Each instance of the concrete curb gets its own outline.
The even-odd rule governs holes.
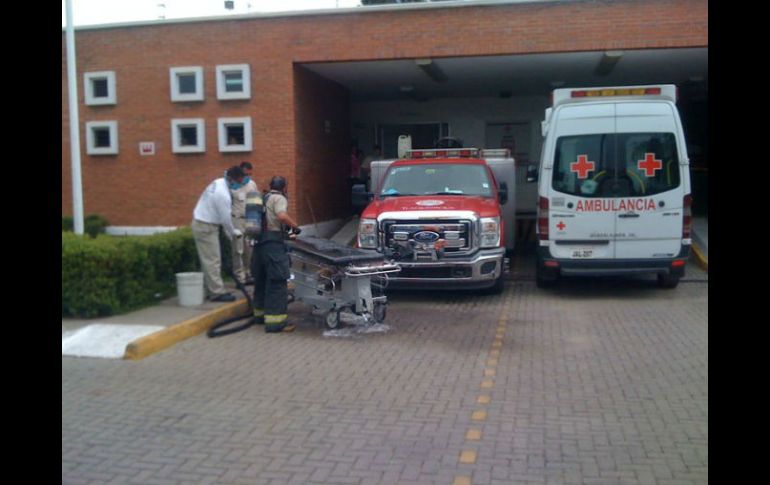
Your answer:
[[[173,325],[146,336],[130,342],[126,347],[123,359],[130,360],[139,360],[173,345],[181,341],[204,332],[217,322],[225,319],[248,314],[249,304],[244,298],[232,303],[219,307],[203,315]]]
[[[692,249],[695,256],[696,263],[708,273],[708,262],[707,258],[697,244],[693,243],[692,245]]]

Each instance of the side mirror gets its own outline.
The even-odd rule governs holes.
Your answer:
[[[507,183],[503,182],[502,181],[498,190],[498,194],[500,202],[501,205],[505,205],[507,203],[508,199],[508,188]]]
[[[352,186],[351,202],[354,208],[359,209],[366,207],[373,198],[373,194],[366,191],[366,184],[356,184]]]
[[[538,180],[538,170],[540,168],[536,165],[529,165],[527,168],[526,178],[526,182],[528,183],[537,182]]]

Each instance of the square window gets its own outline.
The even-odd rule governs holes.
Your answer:
[[[108,97],[109,93],[107,79],[92,79],[92,90],[94,97],[101,98]]]
[[[180,134],[180,146],[197,146],[198,142],[197,129],[195,126],[179,126]]]
[[[202,67],[196,66],[190,66],[188,67],[180,67],[170,68],[170,78],[171,100],[176,102],[195,101],[204,101],[203,71]]]
[[[237,124],[235,125],[225,125],[225,128],[227,136],[227,146],[240,145],[244,145],[244,128],[242,124]]]
[[[112,105],[116,104],[115,71],[102,71],[100,72],[92,72],[84,74],[85,95],[85,105]]]
[[[252,149],[251,117],[241,117],[239,118],[222,118],[218,119],[218,128],[219,148],[220,152],[250,152]]]
[[[200,153],[205,152],[205,128],[204,119],[199,118],[193,119],[171,119],[172,146],[173,153]]]
[[[108,148],[111,146],[110,137],[110,129],[107,127],[103,128],[93,128],[94,143],[94,147],[99,148]]]
[[[243,91],[243,78],[241,72],[231,72],[224,74],[225,79],[225,88],[226,92],[239,92],[239,93]]]
[[[86,150],[88,155],[114,155],[118,153],[118,142],[117,121],[95,121],[86,123]]]
[[[179,94],[195,94],[197,89],[196,88],[196,78],[194,74],[179,74],[177,77],[179,88]]]
[[[217,98],[222,100],[239,99],[250,99],[250,69],[248,64],[238,64],[234,65],[222,65],[216,66],[217,94]]]

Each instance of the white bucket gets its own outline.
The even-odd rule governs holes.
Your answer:
[[[180,306],[197,306],[204,304],[204,297],[203,272],[185,272],[185,273],[176,273],[179,302]]]

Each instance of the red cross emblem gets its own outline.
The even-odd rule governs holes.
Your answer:
[[[563,221],[561,221],[555,226],[561,231],[563,231],[566,226]]]
[[[595,162],[589,161],[587,155],[578,155],[576,163],[570,163],[570,171],[577,173],[579,179],[586,179],[588,175],[588,172],[595,170]]]
[[[662,169],[662,160],[657,160],[654,153],[645,153],[645,160],[638,160],[638,169],[644,171],[646,177],[655,177],[655,171]]]

